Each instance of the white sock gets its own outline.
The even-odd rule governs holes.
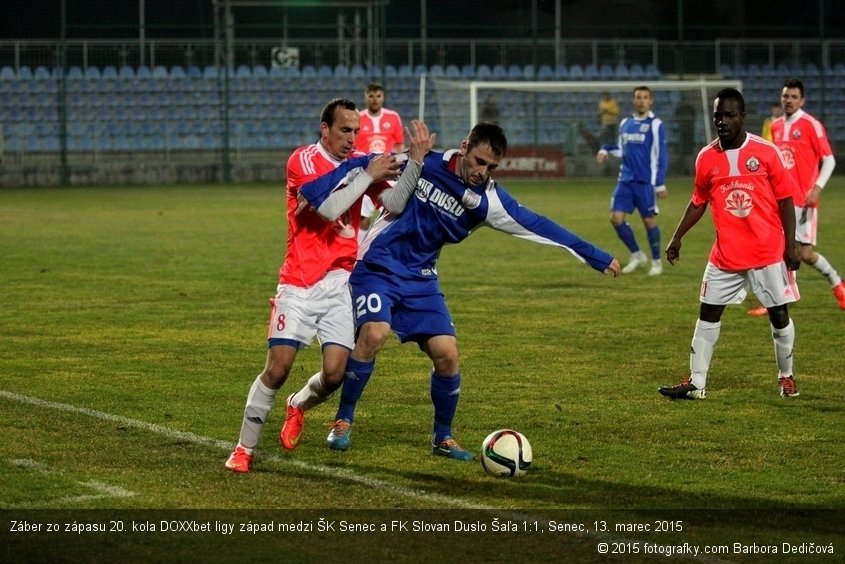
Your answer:
[[[793,349],[795,337],[795,329],[791,318],[788,325],[782,329],[777,329],[772,326],[772,335],[774,343],[776,361],[779,372],[779,376],[792,376],[793,372]]]
[[[316,406],[326,401],[332,395],[333,391],[328,390],[325,386],[322,379],[322,372],[318,372],[310,377],[306,385],[295,394],[291,399],[291,405],[307,411]]]
[[[260,374],[252,384],[247,397],[242,426],[239,439],[239,444],[249,450],[254,449],[258,443],[259,437],[274,402],[277,391],[266,387],[260,380]]]
[[[697,321],[692,341],[690,355],[690,374],[691,382],[699,389],[705,388],[708,373],[714,348],[719,338],[721,322],[713,323],[700,320]]]
[[[837,286],[841,281],[841,279],[837,272],[823,255],[817,253],[818,259],[812,266],[828,279],[832,287]]]

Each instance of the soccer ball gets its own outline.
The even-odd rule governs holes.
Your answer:
[[[519,477],[525,474],[532,461],[532,448],[526,437],[519,432],[509,429],[500,429],[490,434],[483,440],[482,447],[481,462],[484,469],[488,474],[498,477]]]

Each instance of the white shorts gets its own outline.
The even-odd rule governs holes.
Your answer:
[[[334,344],[352,349],[354,345],[354,322],[351,296],[348,284],[349,272],[342,270],[332,272],[313,286],[306,288],[285,284],[278,285],[276,296],[270,300],[271,309],[268,336],[268,346],[284,344],[300,348],[310,345],[316,335],[321,345]]]
[[[700,301],[707,304],[720,305],[740,304],[745,301],[749,287],[763,306],[767,308],[798,301],[800,296],[795,278],[795,272],[788,270],[784,261],[779,262],[765,267],[740,271],[723,271],[709,261],[705,270],[701,286]]]
[[[795,230],[795,240],[800,243],[815,246],[817,238],[818,214],[818,207],[801,207],[795,206],[796,225]]]

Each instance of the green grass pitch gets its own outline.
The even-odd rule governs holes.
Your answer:
[[[222,465],[237,439],[246,391],[264,363],[268,298],[273,294],[285,244],[283,189],[277,185],[195,186],[1,189],[0,203],[0,541],[22,550],[17,561],[37,561],[63,554],[66,561],[153,561],[165,551],[187,562],[199,551],[258,550],[299,562],[357,560],[358,556],[416,562],[435,541],[431,532],[359,531],[310,535],[115,532],[74,535],[11,531],[12,521],[53,519],[136,524],[155,511],[154,524],[166,519],[274,522],[346,517],[355,522],[484,522],[486,531],[450,532],[448,561],[498,560],[479,546],[505,538],[524,555],[539,559],[565,551],[576,561],[606,561],[595,547],[602,540],[622,546],[618,561],[647,559],[644,543],[814,543],[845,551],[841,527],[845,496],[845,393],[842,386],[845,321],[824,278],[804,264],[798,277],[802,300],[789,309],[796,325],[795,369],[800,398],[779,398],[769,322],[745,315],[752,302],[726,309],[704,401],[669,401],[656,394],[657,386],[675,383],[687,373],[689,344],[697,315],[699,284],[713,236],[709,213],[685,238],[680,262],[653,279],[640,272],[615,279],[600,275],[562,251],[482,229],[462,244],[445,248],[439,263],[440,280],[457,325],[463,377],[462,394],[454,427],[457,440],[475,453],[488,432],[507,426],[525,433],[534,448],[534,465],[522,480],[496,480],[479,466],[431,456],[428,445],[431,422],[427,358],[414,346],[390,341],[359,406],[349,452],[328,451],[324,439],[337,404],[334,400],[308,413],[301,447],[293,453],[282,452],[277,440],[285,396],[300,387],[319,365],[318,347],[303,350],[267,424],[250,475],[231,475]],[[595,180],[503,181],[521,203],[547,215],[626,262],[628,256],[607,220],[613,178]],[[822,195],[819,250],[845,275],[845,181],[836,176]],[[688,202],[691,180],[678,177],[669,181],[670,197],[659,202],[664,247]],[[684,531],[634,533],[616,522],[653,522],[683,520]],[[586,533],[553,532],[548,520],[588,522]],[[765,561],[763,556],[726,553],[714,561]],[[525,529],[492,531],[493,517]],[[636,215],[631,221],[641,245],[646,238]],[[89,540],[102,543],[102,551],[91,551]]]

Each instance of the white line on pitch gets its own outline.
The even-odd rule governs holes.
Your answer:
[[[23,403],[54,410],[83,415],[162,435],[170,439],[203,445],[231,452],[233,443],[178,430],[159,425],[91,409],[41,399],[11,392],[0,390],[0,396],[19,403]],[[491,507],[475,504],[460,499],[416,489],[407,488],[379,480],[367,477],[346,469],[309,463],[294,459],[269,454],[261,455],[263,459],[294,466],[303,470],[337,479],[341,479],[381,490],[386,490],[399,495],[463,509],[495,509]]]
[[[86,488],[95,490],[97,494],[91,494],[39,500],[35,502],[25,502],[3,506],[8,509],[38,508],[47,505],[74,503],[93,500],[134,496],[137,493],[116,486],[96,481],[75,482]],[[12,465],[45,474],[61,474],[61,472],[44,463],[30,459],[11,459],[7,461]]]
[[[261,458],[289,465],[311,472],[391,492],[405,497],[429,501],[461,509],[473,509],[493,511],[504,517],[520,520],[526,519],[526,514],[515,511],[505,511],[494,507],[475,504],[461,499],[399,486],[384,481],[366,477],[341,468],[313,464],[269,454]],[[29,404],[39,407],[83,415],[107,421],[119,423],[125,426],[145,430],[169,438],[229,451],[233,448],[233,443],[188,432],[175,430],[167,427],[100,411],[42,399],[6,391],[0,389],[0,396],[15,402]],[[597,538],[609,542],[629,543],[635,541],[621,537],[616,537],[609,534],[590,531],[584,534],[573,533],[574,536]],[[705,555],[694,558],[698,562],[717,563],[726,562]],[[682,559],[686,555],[679,555]]]

